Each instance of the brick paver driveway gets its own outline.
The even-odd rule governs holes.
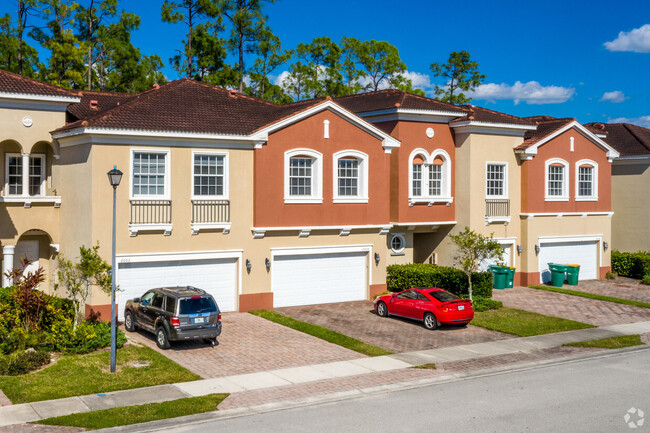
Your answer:
[[[372,301],[358,301],[352,302],[278,308],[273,311],[303,321],[325,327],[365,342],[397,353],[497,340],[511,338],[512,336],[472,326],[462,327],[442,327],[435,331],[426,330],[419,322],[392,317],[388,318],[383,318],[374,313]]]
[[[645,321],[650,320],[650,309],[643,308],[584,298],[522,287],[516,287],[512,289],[500,290],[494,290],[492,298],[503,302],[504,306],[522,309],[542,314],[574,320],[599,326]],[[568,288],[574,286],[564,286]]]
[[[619,277],[614,280],[599,280],[581,281],[578,286],[564,286],[564,288],[592,293],[600,295],[609,296],[645,302],[650,303],[650,285],[641,284],[639,280],[623,277]]]
[[[129,337],[155,350],[193,372],[205,378],[210,378],[284,368],[354,359],[366,357],[358,353],[252,315],[247,313],[223,313],[223,331],[218,346],[212,347],[202,342],[183,342],[173,343],[171,349],[163,351],[157,348],[153,335],[140,331],[132,333],[126,332]]]

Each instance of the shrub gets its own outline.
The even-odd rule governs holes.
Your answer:
[[[650,274],[647,274],[642,278],[641,283],[646,285],[650,285]]]
[[[2,356],[0,354],[0,375],[5,375],[12,376],[24,374],[37,369],[50,362],[50,353],[43,351],[28,350],[23,352],[16,352],[10,355]]]
[[[617,278],[618,274],[614,272],[607,272],[605,276],[607,280],[615,280]]]
[[[639,279],[650,273],[650,252],[646,251],[641,251],[634,253],[626,252],[612,251],[611,259],[612,267],[612,271],[619,275]]]
[[[494,300],[487,298],[478,298],[478,297],[473,300],[472,305],[475,312],[480,312],[502,308],[503,306],[502,302]]]
[[[72,338],[63,349],[63,352],[81,354],[91,352],[95,350],[110,346],[110,339],[111,333],[110,324],[105,322],[90,322],[86,321],[79,324],[76,329]],[[122,330],[117,329],[116,338],[116,344],[118,348],[122,347],[127,340]]]
[[[387,267],[387,282],[388,290],[392,292],[396,292],[408,289],[414,287],[437,287],[448,291],[464,298],[468,297],[468,292],[469,284],[467,276],[463,271],[450,267],[446,267],[428,264],[409,264],[405,265],[391,265]],[[492,298],[492,286],[493,282],[491,273],[486,273],[474,273],[472,277],[474,297],[488,298]]]

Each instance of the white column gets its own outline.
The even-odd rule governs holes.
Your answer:
[[[3,246],[3,254],[2,277],[2,286],[7,287],[11,285],[11,282],[9,278],[7,278],[5,274],[10,272],[13,268],[14,262],[14,254],[15,246],[11,245]]]
[[[29,196],[29,178],[30,158],[30,154],[22,154],[22,181],[23,187],[22,196]]]

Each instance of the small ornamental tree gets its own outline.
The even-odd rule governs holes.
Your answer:
[[[102,291],[108,294],[111,290],[111,266],[98,255],[99,243],[91,248],[80,246],[80,253],[79,262],[75,264],[70,260],[66,259],[61,253],[59,256],[59,268],[57,272],[58,281],[55,284],[55,290],[62,286],[68,296],[73,302],[75,309],[75,326],[82,321],[84,317],[83,310],[88,296],[93,285],[97,285]]]
[[[467,276],[469,280],[469,296],[472,301],[472,274],[478,271],[480,264],[485,260],[491,258],[495,258],[499,261],[503,259],[503,249],[497,241],[493,239],[492,235],[487,237],[477,233],[465,226],[465,230],[455,235],[450,235],[450,237],[457,248],[457,252],[454,258],[455,262]]]

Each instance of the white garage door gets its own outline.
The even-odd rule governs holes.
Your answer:
[[[274,257],[272,269],[272,280],[273,302],[275,307],[281,307],[361,300],[366,299],[367,285],[367,261],[368,253],[364,252],[353,253],[296,255],[278,256]]]
[[[511,257],[510,259],[511,244],[502,244],[503,252],[502,260],[498,261],[505,263],[506,266],[512,266]],[[479,271],[484,272],[488,270],[490,265],[497,265],[497,260],[493,258],[489,258],[491,259],[486,259],[482,261],[479,265]]]
[[[599,274],[597,254],[598,241],[582,241],[580,242],[540,243],[539,262],[540,278],[543,283],[550,281],[550,272],[548,268],[548,263],[569,264],[580,264],[579,279],[583,280],[597,279]]]
[[[213,295],[219,306],[221,311],[234,311],[236,307],[236,275],[237,263],[236,259],[212,259],[208,260],[191,260],[133,263],[119,263],[117,280],[120,290],[116,295],[116,301],[118,305],[119,318],[122,319],[124,306],[127,300],[135,297],[139,297],[147,290],[152,288],[182,286],[193,286],[204,290]]]

